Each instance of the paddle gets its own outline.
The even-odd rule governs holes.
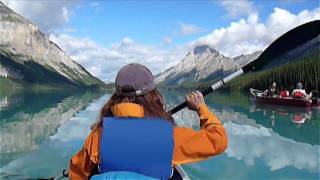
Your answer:
[[[251,62],[235,72],[215,83],[211,86],[206,88],[201,91],[204,96],[205,96],[218,89],[223,85],[227,83],[233,79],[241,75],[250,71],[257,71],[265,69],[269,69],[289,62],[290,61],[273,61],[278,57],[288,51],[293,49],[306,42],[320,35],[320,20],[316,20],[299,26],[289,31],[280,37],[271,44],[265,49],[257,59]],[[183,102],[169,111],[171,115],[172,114],[176,113],[187,106],[187,102]],[[44,178],[50,180],[56,179],[60,179],[68,176],[68,170],[64,169],[61,176],[57,177]]]
[[[320,32],[320,20],[315,20],[299,26],[289,31],[277,39],[266,48],[261,54],[258,58],[231,74],[210,86],[201,90],[201,93],[205,96],[218,89],[233,79],[241,75],[250,71],[256,71],[270,69],[277,66],[286,64],[286,63],[290,62],[290,59],[286,59],[280,60],[276,58],[281,55],[297,47],[302,44],[319,36]],[[187,102],[186,101],[173,108],[169,112],[170,114],[174,114],[187,106]]]

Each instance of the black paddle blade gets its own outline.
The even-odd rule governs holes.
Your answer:
[[[264,50],[264,51],[258,58],[242,68],[244,72],[252,71],[256,71],[270,69],[274,67],[288,63],[291,59],[278,59],[276,58],[295,48],[313,39],[318,37],[320,33],[320,20],[316,20],[304,24],[297,27],[289,31],[277,39]]]

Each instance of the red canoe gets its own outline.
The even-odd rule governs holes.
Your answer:
[[[262,96],[262,92],[251,88],[250,91],[253,96],[256,103],[262,103],[280,105],[293,106],[304,107],[319,106],[320,104],[319,100],[316,101],[318,102],[312,102],[312,100],[308,100],[295,98],[289,97],[268,97]]]

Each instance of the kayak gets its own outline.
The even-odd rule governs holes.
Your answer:
[[[126,179],[132,179],[151,180],[157,180],[157,178],[155,178],[132,172],[124,171],[116,171],[112,172],[109,172],[95,175],[91,177],[91,180],[109,180]],[[169,179],[178,180],[190,180],[189,176],[186,173],[181,166],[176,166],[175,165],[174,170],[172,177]]]
[[[304,107],[319,106],[320,104],[320,103],[319,99],[309,100],[299,98],[287,97],[271,97],[263,96],[263,92],[252,88],[250,88],[250,92],[253,97],[253,100],[257,103],[271,104],[278,105],[295,106],[300,107]]]
[[[159,179],[155,178],[136,173],[127,171],[112,171],[114,172],[110,172],[93,175],[90,179],[95,180],[129,180],[133,179],[150,180],[157,180]],[[2,173],[0,173],[0,179],[27,179],[34,180],[38,179],[47,180],[59,180],[63,179],[68,178],[68,173],[67,169],[64,169],[61,175],[54,176],[46,178],[33,178],[26,176],[18,174]],[[181,165],[176,165],[173,169],[172,175],[170,179],[175,180],[191,180]]]

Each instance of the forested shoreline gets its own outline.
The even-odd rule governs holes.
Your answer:
[[[250,73],[242,76],[230,82],[229,87],[232,90],[237,90],[246,91],[250,89],[250,88],[261,89],[261,90],[266,89],[273,83],[271,82],[277,82],[278,88],[283,89],[281,88],[291,91],[294,89],[297,82],[301,82],[304,86],[305,89],[311,90],[315,90],[320,91],[320,58],[318,53],[312,55],[305,57],[298,61],[269,70],[258,72]]]

